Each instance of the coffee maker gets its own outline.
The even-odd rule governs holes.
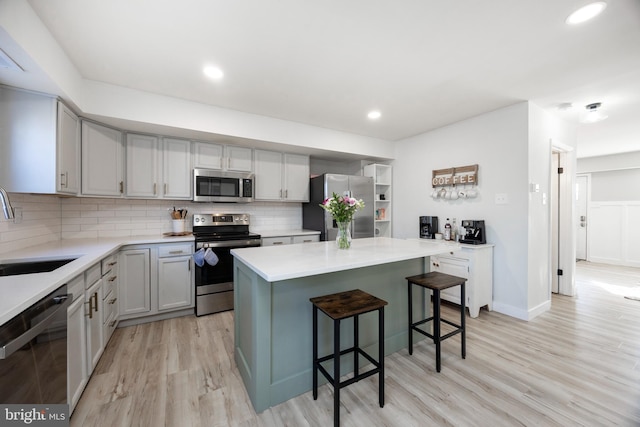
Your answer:
[[[420,234],[420,238],[427,239],[435,239],[435,234],[438,233],[438,217],[434,216],[419,216]]]
[[[485,225],[484,220],[462,220],[462,226],[465,230],[464,238],[460,239],[460,243],[473,244],[486,244]]]

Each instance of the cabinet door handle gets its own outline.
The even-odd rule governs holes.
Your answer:
[[[117,279],[117,276],[112,276],[114,277],[109,278],[108,281],[111,282],[112,282]]]
[[[272,245],[282,245],[285,243],[281,241],[277,241],[272,243],[274,244]]]
[[[167,193],[167,189],[168,187],[167,183],[164,183],[163,188],[163,192],[166,196]]]
[[[113,304],[117,301],[117,297],[112,299],[109,301],[109,304]]]
[[[279,197],[282,198],[282,193],[283,193],[281,188],[279,192]]]
[[[62,173],[61,174],[61,181],[60,186],[66,188],[68,185],[68,172],[64,172]]]
[[[89,298],[88,305],[89,303],[89,311],[88,316],[91,320],[92,319],[93,309],[92,298]],[[86,301],[85,304],[87,303]]]
[[[285,194],[284,198],[287,199],[288,197],[288,190],[285,190]]]
[[[124,182],[122,181],[120,181],[119,186],[119,190],[121,194],[124,193]]]
[[[96,291],[93,296],[95,303],[94,302],[95,306],[95,311],[98,312],[98,295],[97,291]]]
[[[303,240],[303,243],[308,243],[312,242],[312,240]]]
[[[109,265],[107,266],[112,267],[117,264],[117,261],[114,261],[107,264]]]
[[[182,254],[183,252],[182,250],[178,250],[176,251],[171,251],[168,253],[173,254]]]
[[[191,259],[189,259],[188,264],[188,270],[190,273],[191,269]]]
[[[153,186],[153,194],[156,195],[157,193],[157,183],[154,183]]]
[[[109,327],[113,327],[115,325],[116,321],[117,320],[113,320],[109,323]]]

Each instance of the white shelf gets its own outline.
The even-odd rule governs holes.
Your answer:
[[[378,164],[372,164],[364,166],[364,176],[374,177],[374,191],[376,195],[376,200],[374,200],[374,213],[375,237],[391,237],[391,201],[392,197],[391,193],[392,167],[388,165]],[[378,200],[379,195],[384,195],[385,200]],[[384,214],[380,214],[379,209],[384,209]]]

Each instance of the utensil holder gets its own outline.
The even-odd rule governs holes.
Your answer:
[[[183,233],[185,230],[185,221],[182,219],[176,219],[172,220],[172,232],[177,233]]]

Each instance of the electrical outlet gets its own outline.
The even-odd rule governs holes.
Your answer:
[[[495,204],[498,205],[504,205],[508,204],[508,195],[505,193],[497,193],[499,194],[495,194]]]

